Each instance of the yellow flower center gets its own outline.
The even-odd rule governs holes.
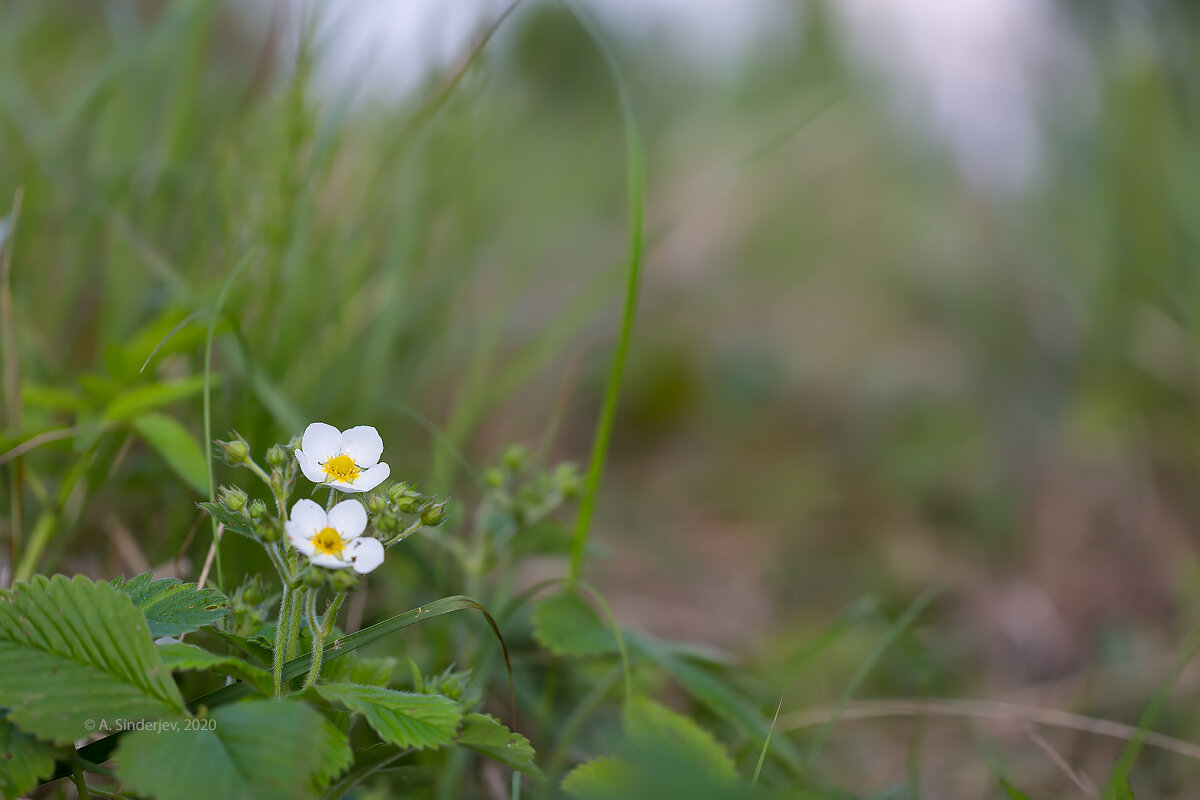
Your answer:
[[[317,533],[312,537],[311,542],[318,553],[326,555],[331,555],[340,558],[345,544],[337,530],[331,527],[326,527]]]
[[[340,481],[348,483],[353,483],[362,471],[348,454],[340,454],[326,461],[322,466],[325,473],[330,481]]]

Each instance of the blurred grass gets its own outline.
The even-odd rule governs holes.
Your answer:
[[[1044,702],[1134,722],[1186,633],[1200,623],[1197,569],[1200,373],[1197,368],[1200,173],[1195,12],[1180,3],[1159,5],[1136,25],[1090,3],[1072,7],[1094,71],[1094,115],[1048,114],[1047,156],[1035,183],[1017,197],[991,195],[963,181],[943,155],[911,139],[879,103],[881,91],[846,61],[830,14],[820,10],[720,78],[688,67],[648,41],[619,53],[645,144],[648,183],[645,292],[595,527],[608,556],[591,568],[623,622],[748,650],[767,683],[744,682],[762,708],[819,706],[834,699],[913,596],[946,576],[958,582],[927,620],[902,634],[861,687],[868,696],[1001,696],[1038,689]],[[256,252],[232,288],[216,331],[211,415],[215,435],[235,426],[261,448],[315,420],[380,427],[394,474],[471,503],[479,494],[464,464],[488,463],[506,441],[538,442],[559,413],[550,454],[584,460],[599,409],[618,314],[627,231],[622,116],[603,63],[583,33],[553,5],[527,4],[461,73],[452,68],[394,107],[316,94],[310,81],[322,41],[287,57],[287,43],[246,29],[222,2],[80,4],[8,0],[0,27],[0,211],[19,186],[25,198],[12,246],[12,331],[22,392],[0,438],[9,476],[4,536],[48,541],[35,567],[113,575],[130,569],[113,542],[113,525],[129,527],[151,564],[170,564],[196,524],[195,492],[136,425],[145,415],[167,413],[202,443],[201,383],[205,329],[235,263]],[[913,730],[837,728],[817,770],[831,779],[875,756],[857,775],[876,790],[904,769]],[[958,796],[985,796],[950,754],[976,745],[931,729],[914,783],[964,787]],[[1195,766],[1145,752],[1134,789],[1182,798],[1198,778]],[[1000,737],[1024,792],[1064,791],[1053,765]],[[1196,680],[1185,671],[1161,730],[1194,740]],[[1106,742],[1063,740],[1098,780],[1118,755]],[[228,542],[224,570],[266,568],[242,542]],[[414,600],[397,584],[380,587],[366,616]],[[185,553],[195,566],[208,544],[199,535]],[[420,551],[392,577],[437,557]]]

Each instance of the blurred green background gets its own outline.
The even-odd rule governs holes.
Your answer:
[[[783,730],[818,720],[898,612],[929,585],[946,589],[869,676],[861,698],[949,697],[1012,702],[1132,723],[1200,618],[1200,424],[1200,139],[1200,17],[1188,2],[1015,3],[1038,33],[984,17],[991,47],[971,48],[947,7],[909,2],[916,39],[895,9],[816,0],[783,10],[736,56],[681,52],[670,31],[618,24],[622,11],[598,9],[628,84],[647,154],[646,257],[641,304],[587,571],[626,626],[737,652],[765,709],[783,697]],[[235,3],[0,0],[0,212],[21,192],[20,221],[3,229],[11,256],[4,321],[4,581],[37,540],[32,568],[110,577],[151,567],[195,577],[210,540],[193,505],[206,481],[170,456],[203,442],[203,343],[220,290],[234,272],[213,347],[213,435],[235,427],[259,450],[315,421],[379,427],[394,475],[455,498],[463,515],[479,498],[478,471],[516,441],[553,460],[586,461],[617,331],[626,244],[625,157],[617,92],[591,40],[558,5],[529,0],[486,38],[499,13],[486,12],[446,63],[403,77],[404,92],[374,91],[375,73],[331,73],[322,66],[338,44],[335,23],[305,27],[295,6],[242,13]],[[852,717],[835,728],[822,767],[853,792],[881,792],[903,780],[934,797],[991,796],[999,751],[1028,786],[1064,798],[1080,791],[1018,721]],[[1140,781],[1150,797],[1185,797],[1200,779],[1194,757],[1152,751]],[[1200,735],[1200,673],[1185,670],[1156,729],[1188,742]],[[1121,741],[1050,728],[1052,748],[1100,782]],[[373,578],[365,621],[418,604],[397,581]],[[266,569],[248,543],[228,548],[224,569]],[[523,562],[521,582],[564,573],[561,558]]]

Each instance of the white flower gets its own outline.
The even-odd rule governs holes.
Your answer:
[[[292,508],[290,518],[284,525],[289,540],[298,551],[309,558],[314,565],[335,569],[351,567],[360,574],[370,573],[382,563],[385,549],[378,539],[362,536],[368,521],[366,512],[358,500],[350,499],[335,504],[327,514],[319,504],[309,499],[300,499]]]
[[[382,440],[375,428],[370,426],[358,426],[343,432],[328,424],[312,423],[305,430],[300,448],[295,451],[296,458],[305,476],[315,483],[327,485],[344,492],[367,492],[382,483],[390,474],[390,467],[379,460],[383,449]]]

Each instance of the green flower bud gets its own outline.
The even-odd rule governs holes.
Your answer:
[[[486,486],[493,489],[499,489],[505,484],[505,478],[503,472],[494,466],[485,470],[483,477]]]
[[[400,521],[394,514],[385,512],[376,518],[374,524],[377,531],[382,534],[389,534],[400,530]]]
[[[266,515],[267,509],[266,503],[260,499],[256,498],[249,502],[247,508],[250,518],[256,521],[261,519]]]
[[[360,576],[351,569],[341,569],[333,572],[329,577],[329,582],[332,589],[337,592],[352,592],[358,588],[360,580]]]
[[[270,485],[273,493],[277,496],[284,495],[284,477],[283,470],[279,467],[275,467],[270,474]]]
[[[277,521],[269,518],[265,518],[256,524],[254,529],[257,537],[263,542],[269,544],[279,541],[282,537],[282,532]]]
[[[317,589],[322,587],[325,583],[327,576],[326,570],[317,567],[309,566],[300,574],[299,578],[302,585],[312,589]]]
[[[419,495],[411,494],[413,495],[407,495],[395,501],[397,510],[405,514],[411,514],[418,513],[425,499]]]
[[[255,606],[263,602],[266,597],[266,589],[260,577],[255,575],[241,587],[241,598],[244,603],[249,606]]]
[[[555,470],[552,477],[554,483],[565,498],[571,499],[578,497],[582,489],[582,479],[575,464],[559,464]]]
[[[221,486],[218,493],[218,498],[221,504],[231,511],[236,512],[240,512],[245,508],[248,497],[245,491],[236,486],[232,487]]]
[[[505,450],[501,456],[501,462],[503,466],[512,472],[518,472],[524,468],[529,460],[529,452],[524,446],[518,445],[511,445]]]
[[[228,465],[235,466],[244,463],[249,455],[249,445],[234,431],[234,441],[228,441],[216,440],[214,443],[216,452]]]
[[[391,501],[396,502],[410,494],[411,490],[408,484],[404,482],[398,482],[389,487],[387,491],[388,496]]]
[[[431,527],[440,525],[447,516],[446,507],[448,501],[444,500],[439,503],[434,503],[423,506],[420,512],[420,518],[423,524]]]
[[[366,498],[366,508],[373,514],[379,515],[387,505],[387,499],[383,496],[376,492],[370,492]]]
[[[281,444],[274,444],[268,450],[266,454],[266,460],[268,465],[272,467],[281,467],[288,463],[289,459],[288,451]]]

